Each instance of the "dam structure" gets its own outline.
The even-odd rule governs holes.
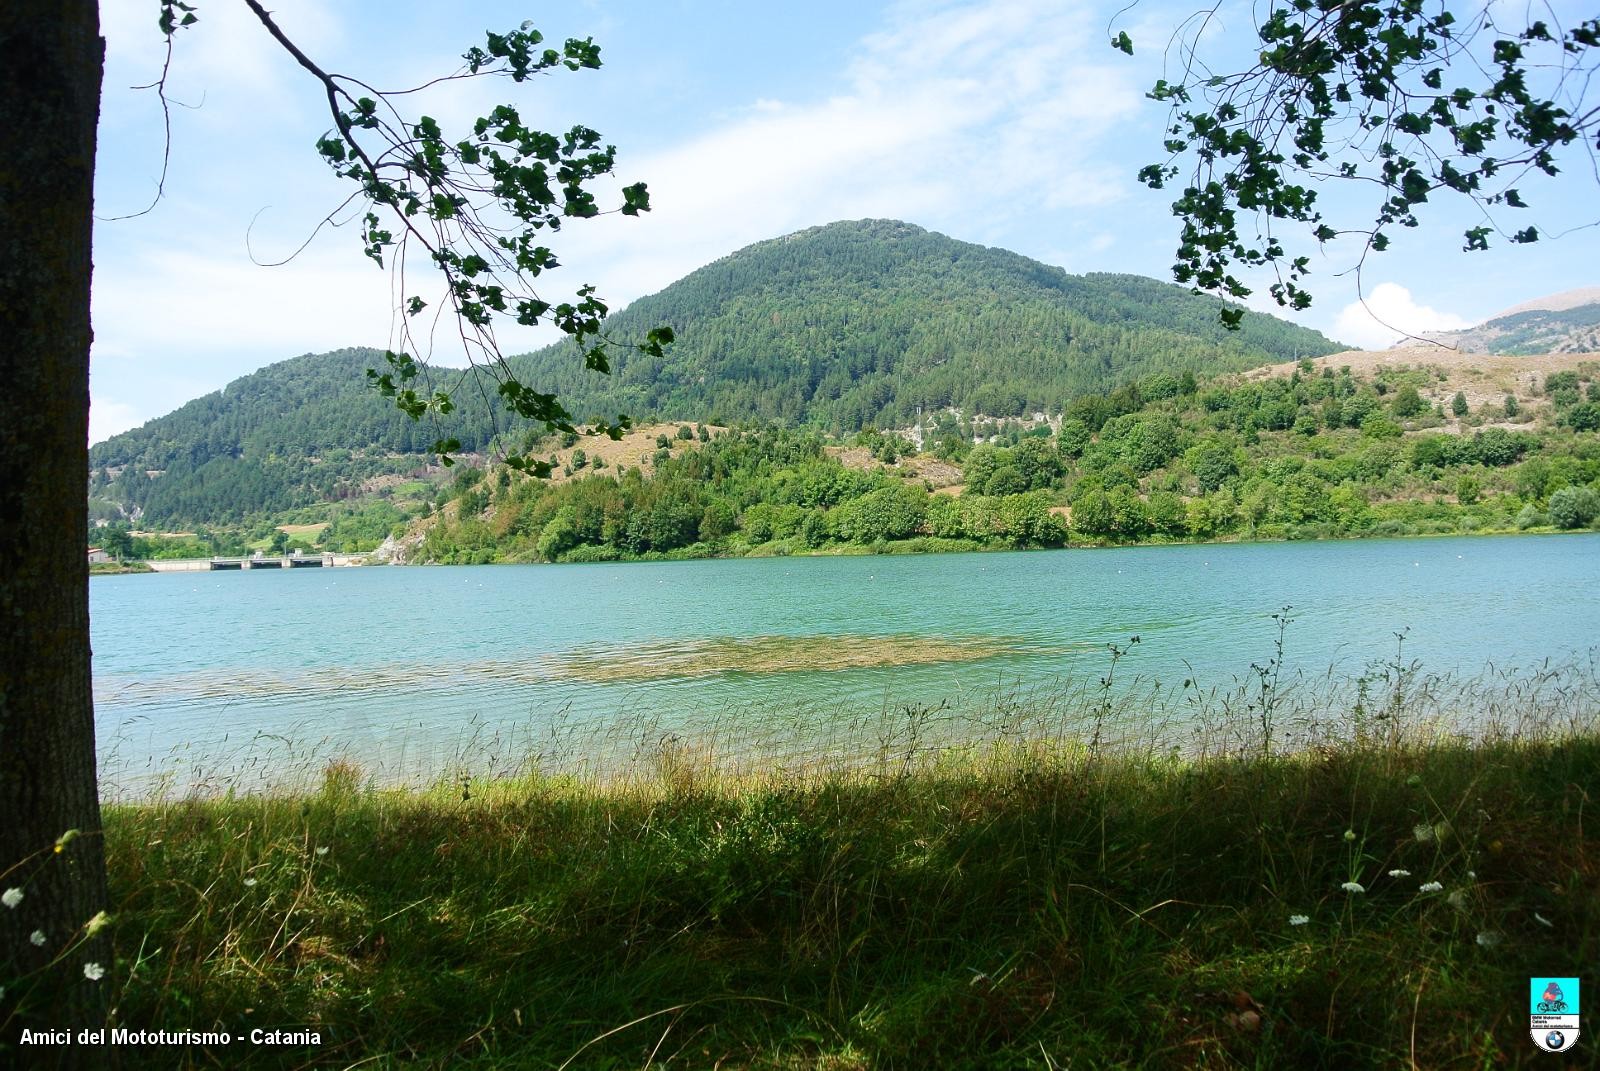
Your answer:
[[[341,554],[330,552],[308,555],[301,552],[281,556],[260,554],[244,557],[218,557],[195,559],[152,559],[144,563],[154,572],[246,571],[260,569],[332,568],[365,565],[369,559],[367,554]]]

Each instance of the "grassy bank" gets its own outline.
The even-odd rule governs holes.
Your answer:
[[[105,814],[119,950],[110,974],[118,1022],[134,1028],[318,1029],[321,1046],[128,1051],[134,1065],[387,1066],[397,1064],[542,1067],[1487,1067],[1535,1063],[1522,1001],[1531,974],[1582,974],[1600,958],[1600,852],[1588,806],[1600,791],[1600,737],[1326,746],[1291,757],[1230,754],[1204,759],[1017,746],[820,777],[722,779],[665,751],[653,777],[604,785],[534,778],[415,793],[371,790],[350,766],[330,766],[322,790],[299,796],[116,805]]]
[[[130,561],[128,562],[103,562],[91,563],[88,568],[90,576],[107,575],[116,575],[142,573],[149,573],[155,571],[144,561]]]

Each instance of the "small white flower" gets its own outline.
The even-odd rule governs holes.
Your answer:
[[[1467,903],[1467,898],[1464,891],[1459,889],[1451,892],[1447,898],[1447,902],[1454,908],[1461,910],[1465,910]]]
[[[1434,839],[1434,831],[1432,825],[1425,823],[1417,823],[1413,829],[1413,833],[1415,840],[1421,843],[1426,843]]]
[[[91,981],[99,981],[105,976],[105,969],[97,962],[89,962],[84,965],[83,970],[84,976]]]
[[[1343,891],[1354,894],[1362,894],[1366,892],[1365,888],[1362,884],[1353,881],[1349,881],[1344,883],[1340,886]]]
[[[1476,880],[1476,873],[1472,870],[1468,870],[1467,875],[1468,879],[1472,880]]]
[[[1393,869],[1388,872],[1388,875],[1392,878],[1401,878],[1411,876],[1411,871],[1404,869]]]
[[[1419,888],[1419,892],[1424,894],[1440,892],[1443,888],[1442,882],[1434,881],[1430,881],[1422,884]]]
[[[1491,948],[1500,944],[1503,938],[1498,932],[1487,931],[1477,933],[1476,942],[1480,947]]]
[[[29,938],[30,943],[37,947],[42,947],[46,941],[46,936],[42,930],[34,930]]]
[[[1290,915],[1288,921],[1291,926],[1302,926],[1308,924],[1310,920],[1308,916],[1301,914]]]
[[[252,877],[244,879],[243,884],[246,887],[254,887],[258,882],[257,878]]]
[[[329,848],[326,846],[319,846],[316,850],[316,854],[319,856],[326,856],[329,852]]]
[[[6,889],[4,893],[0,895],[0,903],[3,903],[6,908],[14,909],[23,900],[24,896],[23,892],[20,888],[12,887]]]

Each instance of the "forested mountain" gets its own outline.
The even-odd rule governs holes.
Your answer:
[[[490,421],[470,405],[442,420],[412,421],[368,386],[365,369],[383,364],[382,351],[356,348],[301,356],[266,367],[143,425],[90,448],[91,513],[102,517],[139,510],[152,521],[167,524],[218,522],[352,496],[364,480],[378,475],[410,471],[429,462],[429,450],[438,437],[457,436],[468,453],[486,448],[493,433]],[[453,380],[459,375],[446,368],[442,375]]]
[[[755,245],[713,263],[612,317],[607,332],[618,340],[640,338],[655,325],[672,325],[679,339],[660,360],[617,346],[610,378],[586,371],[571,346],[556,346],[512,361],[525,383],[559,393],[576,415],[796,424],[837,432],[909,426],[918,413],[957,407],[967,416],[1007,417],[1040,410],[1058,412],[1070,399],[1159,371],[1213,374],[1337,349],[1321,335],[1264,315],[1246,317],[1242,332],[1226,332],[1217,322],[1217,302],[1147,278],[1101,274],[1076,276],[1010,252],[960,242],[904,223],[870,220],[831,224]],[[466,452],[488,450],[498,424],[472,389],[455,384],[461,408],[442,424],[411,422],[368,387],[364,370],[382,362],[378,350],[350,349],[275,364],[91,449],[91,502],[100,517],[140,510],[149,522],[167,525],[225,521],[349,496],[374,475],[409,471],[422,463],[436,438],[456,437]],[[518,431],[500,418],[499,431]]]
[[[815,425],[835,432],[909,426],[918,412],[954,406],[968,415],[1012,416],[1033,411],[1058,411],[1067,400],[1161,370],[1213,374],[1340,349],[1323,336],[1265,315],[1249,316],[1238,333],[1220,328],[1216,300],[1140,276],[1101,274],[1076,276],[1008,251],[965,243],[895,220],[837,222],[753,245],[698,270],[653,296],[641,299],[610,320],[610,334],[626,340],[662,323],[673,327],[679,339],[662,360],[618,352],[610,378],[586,376],[570,345],[555,346],[529,357],[524,368],[531,381],[555,387],[579,416],[625,412],[669,419],[758,420]]]

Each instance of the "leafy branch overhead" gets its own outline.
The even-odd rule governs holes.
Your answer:
[[[1312,301],[1301,280],[1309,273],[1309,257],[1287,246],[1282,221],[1303,224],[1317,244],[1352,235],[1363,243],[1357,267],[1390,244],[1394,227],[1417,227],[1419,209],[1438,193],[1468,197],[1482,219],[1464,232],[1463,251],[1487,249],[1492,239],[1528,244],[1542,237],[1538,226],[1505,222],[1511,210],[1526,210],[1525,183],[1557,174],[1560,151],[1574,145],[1600,149],[1600,110],[1592,87],[1600,38],[1600,18],[1568,27],[1537,20],[1506,29],[1496,23],[1496,5],[1486,3],[1464,20],[1436,0],[1279,0],[1257,29],[1260,45],[1254,66],[1234,73],[1212,74],[1199,55],[1218,8],[1198,12],[1180,27],[1173,43],[1184,64],[1180,81],[1159,80],[1148,95],[1171,106],[1164,145],[1169,157],[1142,169],[1138,177],[1151,188],[1182,188],[1172,206],[1183,225],[1173,273],[1178,282],[1240,298],[1252,292],[1239,278],[1239,268],[1269,267],[1277,277],[1269,290],[1279,305],[1304,310]],[[1343,228],[1325,219],[1318,199],[1319,185],[1337,180],[1373,189],[1371,220]],[[1112,46],[1131,55],[1134,43],[1124,31],[1111,39]],[[1241,309],[1228,309],[1223,320],[1236,326]]]
[[[364,254],[396,273],[402,296],[396,349],[385,353],[388,368],[366,370],[372,384],[413,419],[454,410],[450,392],[427,388],[427,330],[414,328],[431,304],[406,283],[406,266],[418,254],[443,275],[445,302],[454,314],[465,357],[492,375],[500,402],[509,413],[562,431],[575,431],[573,417],[554,394],[538,391],[515,376],[496,339],[495,324],[506,317],[519,326],[553,325],[577,343],[588,368],[605,374],[611,369],[603,323],[609,308],[587,284],[571,300],[554,302],[542,298],[534,283],[560,262],[543,237],[569,220],[603,214],[592,187],[615,169],[615,146],[603,144],[599,132],[580,125],[558,135],[529,127],[513,104],[500,104],[465,131],[448,135],[436,118],[425,115],[407,119],[396,100],[418,90],[382,91],[356,78],[323,70],[287,36],[257,0],[244,0],[267,31],[324,89],[334,127],[317,141],[317,151],[337,175],[358,187],[329,218],[357,205]],[[599,69],[601,52],[591,39],[568,39],[561,48],[543,47],[544,37],[526,22],[517,31],[487,34],[485,45],[467,50],[461,70],[418,89],[449,80],[495,76],[520,84],[546,71]],[[168,36],[197,20],[188,4],[164,1],[160,27]],[[633,216],[650,209],[648,190],[643,182],[622,187],[618,213]],[[674,337],[670,327],[650,329],[639,349],[658,358]],[[513,455],[506,463],[539,475],[548,475],[548,465]],[[630,420],[597,421],[594,429],[619,438]],[[460,442],[442,438],[433,446],[447,464]]]

